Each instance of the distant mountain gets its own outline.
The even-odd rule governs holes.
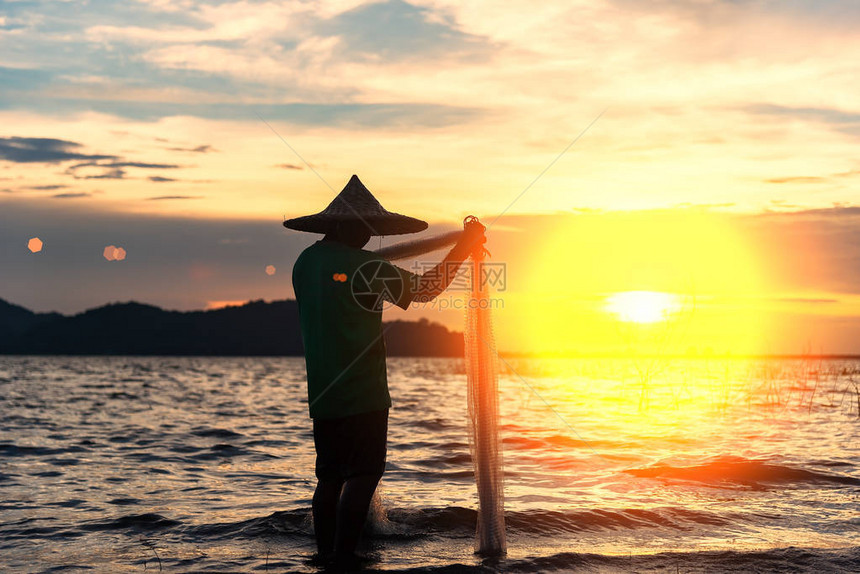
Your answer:
[[[0,345],[2,345],[3,338],[15,337],[20,335],[42,323],[49,322],[63,317],[57,313],[35,313],[23,307],[13,304],[0,299]]]
[[[205,311],[180,312],[163,310],[157,307],[133,302],[111,304],[70,316],[53,313],[38,314],[0,299],[0,354],[139,355],[162,355],[245,356],[249,355],[298,356],[303,354],[296,301],[292,300],[270,302],[254,301],[241,306]],[[385,339],[389,356],[463,356],[463,334],[450,331],[441,325],[423,319],[415,322],[397,321],[386,323]]]

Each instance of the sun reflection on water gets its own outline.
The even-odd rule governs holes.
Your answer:
[[[508,359],[499,383],[510,558],[568,553],[641,554],[671,550],[698,552],[704,549],[739,551],[793,545],[803,548],[857,545],[856,506],[851,494],[860,484],[858,443],[859,361],[781,360],[666,360],[653,369],[642,365],[647,359]],[[23,518],[63,529],[62,537],[43,538],[24,548],[3,549],[24,561],[36,553],[46,562],[85,551],[89,561],[123,561],[137,569],[153,553],[139,544],[115,545],[115,532],[158,532],[158,552],[172,560],[207,552],[199,567],[213,571],[248,554],[249,540],[278,539],[272,555],[286,561],[312,552],[309,510],[313,487],[313,445],[302,358],[0,357],[0,379],[15,445],[5,443],[8,476],[27,478],[2,482],[10,523]],[[405,567],[459,564],[470,559],[476,491],[468,444],[466,386],[462,360],[393,358],[388,369],[393,405],[389,424],[388,469],[382,481],[382,500],[389,519],[377,541],[385,563]],[[68,483],[87,491],[86,498],[68,490]],[[263,567],[265,551],[250,565]]]

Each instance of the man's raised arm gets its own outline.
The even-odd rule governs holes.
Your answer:
[[[412,300],[416,302],[427,302],[434,299],[448,288],[462,264],[476,248],[481,248],[486,241],[485,228],[481,223],[474,221],[464,223],[464,232],[457,243],[440,263],[432,269],[422,274]]]

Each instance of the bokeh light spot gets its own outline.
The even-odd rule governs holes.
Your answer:
[[[112,245],[108,245],[110,246],[105,247],[103,253],[104,258],[109,261],[120,261],[126,259],[126,249]]]
[[[31,252],[35,253],[41,251],[43,246],[43,242],[37,237],[33,237],[28,242],[28,248]]]
[[[276,267],[273,265],[267,265],[265,269],[266,274],[270,276],[274,275],[276,272]]]

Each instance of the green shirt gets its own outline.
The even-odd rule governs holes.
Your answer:
[[[381,311],[386,304],[394,303],[405,310],[411,301],[418,277],[386,261],[373,253],[332,241],[319,241],[302,252],[294,265],[292,280],[298,306],[299,318],[306,358],[309,411],[312,418],[336,418],[388,408],[391,404],[388,388]]]

